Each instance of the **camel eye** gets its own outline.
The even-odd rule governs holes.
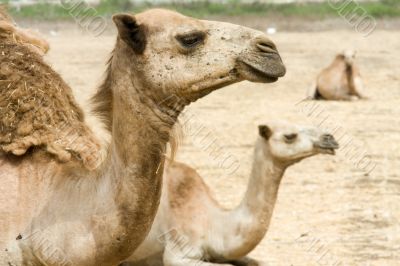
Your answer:
[[[284,136],[285,142],[291,144],[289,143],[293,143],[296,140],[298,135],[295,133],[291,133],[293,134],[285,134]]]
[[[180,35],[176,37],[179,42],[183,47],[188,48],[193,48],[203,43],[205,38],[205,34],[202,32],[194,32],[196,33],[192,33],[184,35]]]

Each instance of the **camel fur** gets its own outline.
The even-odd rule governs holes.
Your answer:
[[[0,4],[0,39],[4,40],[5,39],[12,42],[21,44],[26,46],[33,51],[41,55],[43,55],[47,53],[49,49],[49,45],[47,41],[38,33],[28,29],[24,29],[20,28],[14,23],[13,19],[9,16],[5,7]]]
[[[75,101],[71,90],[58,74],[53,71],[43,60],[40,55],[33,53],[24,45],[17,45],[7,42],[0,42],[0,55],[1,59],[0,68],[0,112],[2,116],[0,120],[0,152],[9,153],[16,155],[24,155],[30,148],[41,147],[58,158],[62,162],[69,161],[73,155],[81,160],[90,168],[95,166],[96,162],[95,155],[100,147],[96,139],[84,122],[84,114]]]

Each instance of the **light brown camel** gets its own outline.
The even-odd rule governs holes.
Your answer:
[[[0,5],[0,38],[2,39],[6,38],[15,42],[25,45],[30,49],[42,55],[47,53],[49,49],[49,45],[47,41],[37,33],[31,30],[27,29],[22,29],[18,27],[15,24],[12,19],[7,13],[5,7]]]
[[[321,71],[317,78],[316,82],[308,92],[308,98],[313,99],[338,100],[353,100],[367,98],[363,93],[363,85],[359,70],[355,63],[355,52],[351,50],[347,50],[342,53],[337,55],[331,65]]]
[[[157,211],[160,199],[166,147],[173,126],[181,110],[190,103],[218,89],[243,80],[258,82],[273,82],[285,74],[285,68],[275,46],[263,33],[236,25],[226,23],[198,20],[165,10],[150,10],[135,16],[128,14],[115,15],[113,19],[118,29],[118,38],[108,66],[105,80],[94,98],[94,112],[100,119],[90,127],[83,114],[75,102],[71,90],[57,74],[39,56],[25,47],[14,43],[0,42],[0,166],[0,265],[35,265],[114,266],[128,258],[147,236]],[[98,139],[105,140],[106,144],[98,145]]]
[[[223,209],[212,196],[209,189],[195,170],[181,163],[167,163],[164,175],[164,187],[161,204],[150,234],[129,260],[123,266],[192,266],[199,265],[206,266],[229,265],[248,266],[265,265],[245,256],[260,243],[267,232],[277,197],[279,186],[286,168],[308,157],[323,153],[333,154],[338,145],[332,135],[322,133],[316,128],[293,125],[281,122],[259,126],[259,137],[256,142],[252,170],[246,194],[241,204],[234,210]]]

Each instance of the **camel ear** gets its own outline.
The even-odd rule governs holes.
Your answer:
[[[260,125],[259,128],[259,135],[267,140],[271,137],[272,133],[271,129],[266,125]]]
[[[117,14],[113,16],[113,20],[117,27],[119,33],[119,37],[133,49],[136,53],[140,54],[144,52],[146,46],[146,42],[145,27],[138,24],[135,17],[131,14],[121,13],[122,14]]]

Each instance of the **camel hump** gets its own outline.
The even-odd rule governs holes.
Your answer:
[[[44,150],[53,155],[62,162],[66,162],[74,158],[80,158],[88,168],[93,168],[96,160],[94,156],[99,148],[97,141],[85,124],[82,110],[75,103],[70,87],[64,82],[60,76],[44,63],[41,57],[24,46],[2,40],[0,45],[0,152],[22,156],[30,149],[36,147]]]
[[[202,201],[204,205],[208,201],[215,205],[219,206],[217,201],[215,199],[213,194],[202,178],[197,171],[186,164],[174,161],[167,164],[165,168],[164,177],[166,179],[170,202],[170,206],[175,209],[182,209],[184,205],[189,205],[194,201]]]

